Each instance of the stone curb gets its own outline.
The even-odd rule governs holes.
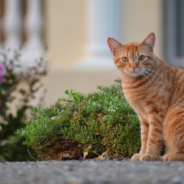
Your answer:
[[[93,184],[91,183],[98,184],[138,184],[176,184],[184,184],[184,162],[163,162],[159,161],[155,162],[142,162],[120,161],[96,161],[91,160],[87,161],[62,161],[28,162],[0,162],[0,184]]]

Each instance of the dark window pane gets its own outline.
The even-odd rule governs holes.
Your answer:
[[[176,51],[177,57],[184,57],[184,0],[178,0],[174,1],[176,2],[176,22],[175,22],[176,24],[172,26],[175,26],[176,32],[176,48],[177,46]]]

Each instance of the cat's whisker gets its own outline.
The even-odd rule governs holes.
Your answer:
[[[121,74],[119,70],[116,71],[111,74],[110,73],[110,78],[120,78],[121,76]]]
[[[155,79],[153,80],[156,80],[155,76],[149,72],[148,71],[148,75],[149,75]]]
[[[123,75],[121,76],[126,76],[128,74],[124,71],[122,70],[119,72]]]
[[[149,82],[150,82],[150,80],[152,77],[149,72],[145,71],[146,77],[147,77]]]
[[[149,72],[150,74],[150,72],[154,74],[155,74],[157,73],[153,70],[148,68],[144,69]]]
[[[145,69],[145,73],[150,75],[156,80],[155,76],[153,75],[156,75],[156,71],[155,73],[154,71],[147,68]],[[153,74],[152,75],[152,73],[153,73]]]
[[[152,73],[149,71],[145,71],[147,72],[147,74],[151,75],[155,80],[156,78],[155,77],[156,73]]]
[[[151,86],[150,80],[149,79],[146,73],[144,73],[145,75],[144,76],[146,80],[147,83],[148,81],[148,85]]]
[[[148,80],[146,79],[146,75],[143,71],[143,74],[140,76],[142,76],[144,81]]]
[[[148,70],[154,72],[156,72],[150,68],[146,68],[146,70]]]
[[[149,72],[146,73],[148,74],[146,75],[151,76],[149,77],[154,79],[150,82],[156,81],[158,80],[154,77],[156,76],[154,76]],[[158,84],[157,82],[156,87]],[[149,79],[149,81],[150,81],[150,80]]]
[[[144,74],[142,75],[143,81],[147,82],[146,81],[146,78]]]
[[[149,73],[152,71],[150,70],[149,70],[146,68],[143,73],[143,74],[146,79],[146,80],[149,84],[151,87],[151,81],[152,83],[155,79],[156,81],[156,79],[153,74]],[[153,80],[152,81],[149,79],[153,78]]]

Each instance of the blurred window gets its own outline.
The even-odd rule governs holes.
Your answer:
[[[165,14],[164,22],[165,24],[164,29],[165,35],[164,33],[165,39],[165,49],[166,61],[173,66],[181,67],[184,68],[184,0],[165,0],[164,2]]]

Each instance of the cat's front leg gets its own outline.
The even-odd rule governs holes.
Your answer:
[[[139,153],[136,153],[132,156],[131,161],[140,161],[141,154],[142,156],[146,151],[148,137],[149,127],[147,122],[144,118],[139,115],[139,117],[141,125],[141,149]]]
[[[154,161],[159,159],[160,151],[163,145],[164,140],[163,139],[163,129],[161,123],[157,121],[152,121],[154,122],[150,122],[149,134],[147,143],[146,152],[140,156],[140,161]]]

